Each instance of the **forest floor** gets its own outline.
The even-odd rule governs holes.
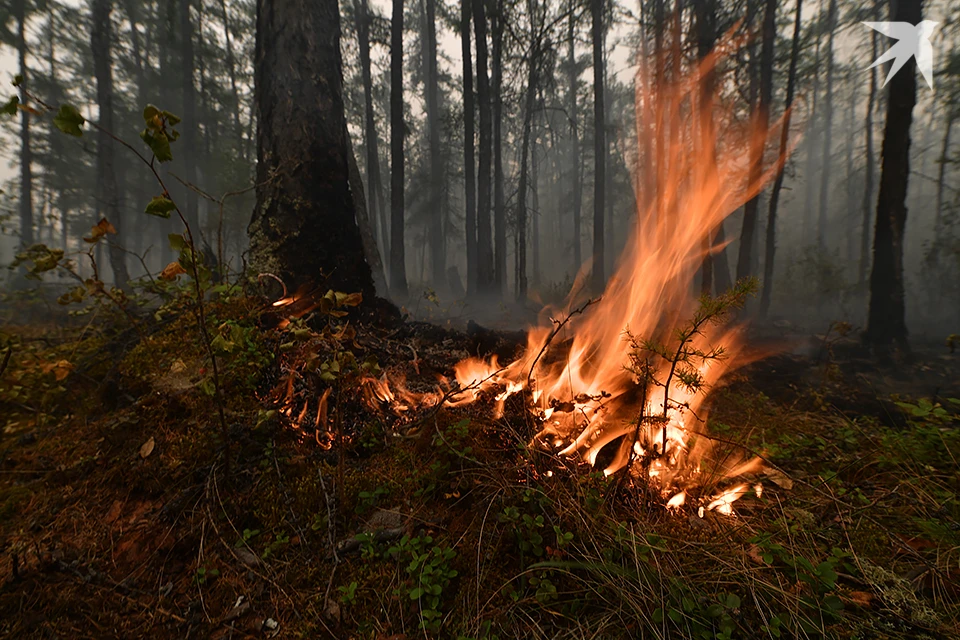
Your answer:
[[[488,332],[470,335],[419,323],[360,323],[346,334],[339,314],[277,329],[277,316],[259,301],[226,292],[208,308],[223,397],[223,425],[204,344],[189,299],[174,299],[138,321],[137,329],[103,309],[78,317],[20,310],[0,330],[0,634],[12,638],[567,638],[960,638],[960,427],[949,398],[960,397],[960,357],[938,346],[918,350],[912,363],[881,369],[850,340],[831,335],[809,338],[809,354],[772,356],[734,373],[710,397],[709,429],[721,450],[761,452],[769,466],[761,486],[734,504],[734,515],[665,509],[647,490],[527,446],[536,428],[519,393],[509,399],[502,418],[492,419],[488,402],[437,410],[414,407],[401,416],[369,409],[347,370],[405,373],[408,386],[426,388],[467,353],[515,350],[515,343]],[[294,360],[334,389],[323,409],[343,440],[299,426],[275,406]],[[294,390],[298,398],[317,400],[326,388],[298,382]]]

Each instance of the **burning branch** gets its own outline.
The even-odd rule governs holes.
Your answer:
[[[576,309],[572,311],[561,321],[553,319],[554,327],[546,339],[530,367],[527,378],[527,388],[532,390],[533,380],[533,374],[539,361],[551,343],[554,338],[573,317],[583,313],[588,307],[599,302],[602,298],[602,296],[588,300]]]

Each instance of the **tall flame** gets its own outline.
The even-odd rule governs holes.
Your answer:
[[[660,487],[669,507],[678,508],[689,500],[688,492],[679,490],[703,485],[698,479],[711,442],[697,435],[705,431],[702,394],[671,384],[669,407],[663,400],[664,389],[654,387],[645,398],[638,397],[640,386],[629,368],[631,346],[625,334],[671,342],[676,324],[695,309],[694,281],[704,259],[722,248],[714,243],[714,234],[726,217],[756,194],[783,159],[758,180],[750,180],[749,149],[765,144],[768,133],[737,122],[732,109],[725,109],[711,88],[717,56],[705,59],[691,75],[657,91],[657,96],[643,95],[642,82],[637,82],[638,137],[656,130],[662,150],[658,159],[646,158],[645,164],[656,163],[656,193],[639,193],[635,228],[600,299],[587,302],[584,268],[562,308],[545,308],[537,325],[529,330],[525,354],[506,366],[474,358],[461,361],[453,370],[463,392],[446,400],[448,405],[468,404],[487,392],[494,397],[494,411],[499,415],[508,396],[526,390],[543,427],[532,443],[595,465],[601,448],[623,439],[604,471],[610,475],[637,459],[646,461],[630,469]],[[742,361],[740,332],[735,328],[698,336],[693,346],[704,350],[721,343],[728,357],[699,367],[707,389],[727,370]],[[706,502],[708,509],[731,514],[731,503],[749,490],[743,484],[727,489]],[[384,379],[370,385],[369,396],[381,402],[394,401],[390,388]],[[756,460],[718,473],[730,478],[758,469]],[[638,415],[659,415],[661,420],[637,420]],[[405,393],[404,406],[416,402]],[[729,38],[718,50],[731,47]]]

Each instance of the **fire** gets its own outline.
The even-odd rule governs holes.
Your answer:
[[[493,357],[486,361],[470,357],[453,367],[458,389],[426,396],[406,392],[402,380],[367,379],[362,390],[370,406],[389,407],[399,413],[441,401],[452,407],[472,403],[483,397],[492,399],[494,416],[501,416],[507,398],[523,392],[542,429],[530,443],[595,466],[604,447],[617,447],[602,471],[608,476],[625,470],[634,477],[660,489],[669,509],[677,510],[718,482],[760,470],[760,461],[748,461],[731,468],[710,460],[711,440],[706,437],[704,395],[673,380],[666,388],[642,385],[630,368],[631,336],[640,336],[669,344],[679,323],[696,309],[695,280],[703,259],[721,248],[712,245],[712,235],[726,217],[759,191],[772,172],[751,183],[746,150],[763,137],[736,123],[733,109],[725,109],[719,98],[702,95],[703,79],[718,61],[711,56],[690,77],[658,92],[657,100],[638,94],[638,136],[645,136],[657,123],[671,130],[656,132],[664,141],[655,194],[639,193],[635,228],[602,295],[590,300],[585,289],[587,269],[583,269],[562,308],[544,308],[537,326],[530,328],[523,356],[504,366]],[[691,347],[705,351],[722,344],[727,358],[702,363],[696,371],[706,391],[728,370],[743,363],[741,331],[734,329],[697,331]],[[732,504],[749,490],[748,484],[738,484],[700,502],[709,510],[732,515]],[[656,366],[656,374],[666,376],[669,363]],[[274,305],[291,304],[293,297],[285,297]]]

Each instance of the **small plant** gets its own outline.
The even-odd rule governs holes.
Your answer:
[[[379,503],[380,499],[390,494],[390,490],[382,486],[378,486],[372,491],[362,491],[358,493],[358,503],[355,509],[356,515],[362,515],[370,511]]]
[[[276,555],[280,550],[288,544],[290,540],[289,536],[283,532],[276,534],[275,539],[267,545],[261,557],[265,560],[272,555]]]
[[[405,564],[404,570],[407,576],[407,584],[396,591],[397,595],[405,595],[411,600],[418,601],[420,612],[421,626],[425,631],[435,632],[439,631],[442,621],[440,606],[442,594],[452,579],[459,573],[450,567],[450,563],[457,555],[453,549],[434,544],[432,536],[412,537],[407,535],[388,549],[387,554]]]
[[[251,541],[262,532],[258,529],[244,529],[241,538],[234,544],[235,548],[240,548],[249,545]]]
[[[204,566],[197,567],[197,569],[193,578],[194,583],[201,586],[206,584],[208,580],[212,580],[216,578],[220,575],[219,569],[213,568],[208,568]]]
[[[349,584],[338,587],[338,592],[341,594],[339,599],[342,604],[351,604],[355,601],[358,584],[355,580]]]

